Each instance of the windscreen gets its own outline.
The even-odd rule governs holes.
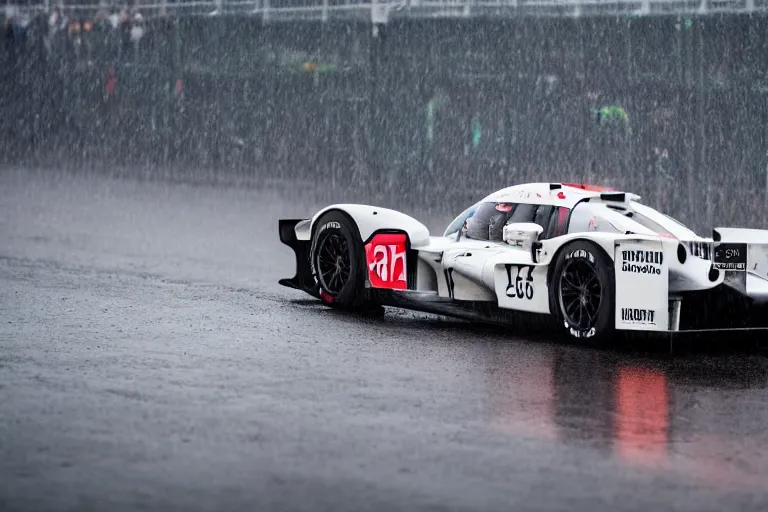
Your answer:
[[[472,216],[475,212],[478,206],[477,203],[463,211],[460,215],[455,218],[452,222],[446,229],[443,235],[446,237],[457,233],[464,225],[468,218]]]

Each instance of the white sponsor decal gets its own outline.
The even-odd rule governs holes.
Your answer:
[[[369,264],[369,269],[375,272],[378,277],[383,281],[387,282],[400,281],[406,281],[406,275],[401,271],[399,276],[395,277],[395,269],[398,259],[402,262],[402,269],[405,269],[405,251],[398,252],[398,245],[376,245],[373,250],[374,261]],[[380,260],[377,256],[381,256]]]
[[[614,255],[615,289],[615,325],[617,329],[652,331],[666,331],[669,327],[669,310],[668,306],[669,270],[662,249],[662,243],[654,241],[623,241],[616,245]]]

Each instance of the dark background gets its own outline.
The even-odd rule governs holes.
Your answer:
[[[146,19],[144,36],[137,45],[123,39],[123,32],[98,24],[91,31],[48,33],[47,16],[32,21],[23,39],[5,35],[2,57],[0,152],[3,163],[35,167],[92,169],[106,173],[139,168],[148,176],[250,181],[255,183],[274,178],[349,189],[352,197],[382,202],[395,197],[402,204],[459,202],[458,208],[499,187],[529,180],[595,181],[638,192],[649,202],[706,234],[714,223],[766,227],[768,156],[768,18],[742,15],[629,17],[392,20],[374,33],[371,21],[289,22],[265,23],[260,17],[191,17]],[[595,111],[606,106],[621,106],[628,118],[600,119]],[[109,68],[117,77],[113,94],[106,94]],[[435,105],[429,120],[427,104]]]

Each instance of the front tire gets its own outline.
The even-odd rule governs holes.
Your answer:
[[[318,218],[312,239],[311,256],[311,265],[313,276],[318,287],[321,300],[329,306],[340,309],[351,309],[361,304],[363,300],[365,277],[363,273],[364,267],[364,249],[355,223],[346,215],[337,211],[331,211]]]
[[[550,308],[558,321],[570,338],[596,345],[601,345],[612,339],[615,329],[615,281],[612,261],[600,247],[589,241],[575,241],[566,245],[560,252],[556,261],[550,285]]]

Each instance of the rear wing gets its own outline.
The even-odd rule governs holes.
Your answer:
[[[280,241],[291,248],[295,254],[296,270],[295,277],[280,279],[279,284],[304,291],[316,297],[320,296],[312,273],[310,261],[310,240],[302,240],[297,237],[296,226],[302,224],[307,224],[309,221],[305,219],[279,219],[279,233]]]

